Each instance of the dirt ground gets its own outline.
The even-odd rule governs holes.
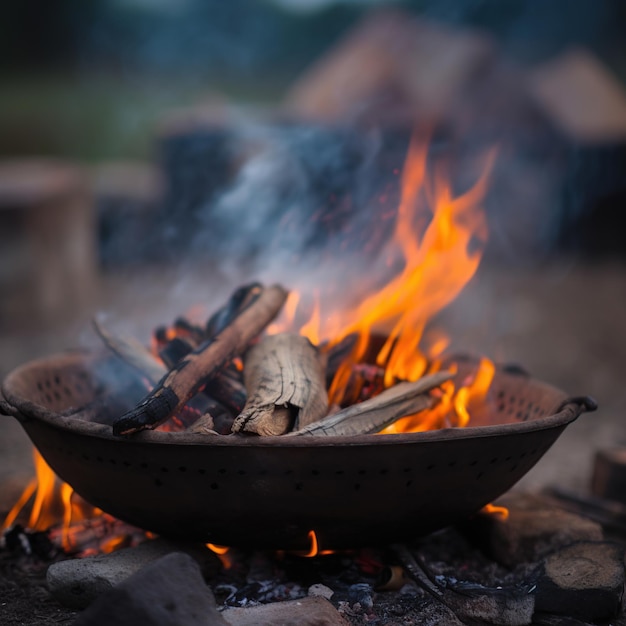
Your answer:
[[[459,351],[482,352],[501,362],[518,363],[533,375],[567,391],[571,395],[593,395],[601,408],[595,413],[584,415],[567,429],[560,439],[518,486],[524,489],[538,489],[549,485],[585,492],[588,488],[594,455],[599,448],[626,443],[626,388],[622,379],[626,354],[626,268],[617,264],[589,265],[561,262],[533,269],[483,268],[441,319],[453,336],[452,346]],[[182,282],[179,275],[163,273],[158,267],[129,272],[104,274],[92,309],[80,312],[71,323],[46,329],[31,326],[22,318],[0,332],[0,376],[31,359],[65,349],[98,344],[88,321],[96,313],[103,313],[115,328],[125,330],[145,341],[154,325],[167,322],[202,299],[217,303],[235,286],[218,279],[209,285],[204,271]],[[59,606],[46,592],[42,567],[28,575],[4,555],[0,570],[4,603],[10,624],[70,623],[76,614]],[[10,417],[0,416],[0,515],[4,515],[32,475],[31,445],[18,423]],[[38,614],[29,609],[36,601]]]

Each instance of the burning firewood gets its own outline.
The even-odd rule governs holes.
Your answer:
[[[196,348],[200,344],[195,342],[195,344],[188,340],[180,337],[175,337],[159,348],[159,356],[169,369],[173,368],[178,362],[182,360]]]
[[[170,369],[176,367],[177,363],[185,358],[202,343],[212,339],[227,326],[242,311],[256,300],[262,292],[262,286],[258,283],[253,283],[238,288],[231,296],[226,304],[213,313],[207,322],[205,330],[182,317],[177,318],[172,326],[175,336],[168,340],[166,328],[161,329],[160,337],[156,337],[159,346],[159,356]],[[246,391],[241,374],[231,362],[206,380],[205,392],[235,414],[239,414],[245,405],[246,399]]]
[[[326,370],[327,384],[330,385],[341,364],[349,357],[358,341],[358,335],[352,332],[339,342],[330,347],[323,344],[319,347],[327,356],[327,366]]]
[[[216,336],[221,332],[244,310],[255,302],[259,298],[263,291],[263,286],[259,283],[253,283],[239,287],[233,293],[226,304],[214,313],[207,322],[205,333],[206,338],[210,339]]]
[[[247,395],[241,374],[231,361],[205,381],[204,392],[237,416],[245,405]],[[203,342],[198,340],[197,333],[195,336],[189,335],[185,338],[177,336],[168,341],[164,341],[159,351],[159,355],[169,369],[175,368],[177,364],[185,358]],[[174,324],[180,326],[183,318],[179,318]],[[203,339],[208,341],[208,336]],[[165,370],[159,378],[165,374]]]
[[[173,324],[173,328],[177,337],[187,337],[192,343],[197,344],[202,342],[205,337],[205,331],[201,326],[194,324],[184,317],[181,316],[176,318]]]
[[[234,414],[238,415],[245,405],[247,394],[240,374],[231,362],[216,372],[204,382],[204,393],[225,407]],[[175,337],[162,348],[159,353],[163,360],[170,369],[175,368],[177,364],[189,355],[198,346],[193,346],[190,341]]]
[[[203,384],[230,360],[244,351],[248,345],[275,317],[282,307],[287,297],[287,292],[281,287],[277,285],[265,288],[259,288],[260,292],[242,309],[238,308],[238,314],[213,338],[203,343],[175,366],[155,387],[138,406],[121,417],[113,426],[114,434],[125,435],[146,429],[152,429],[165,421],[185,404],[199,389]]]
[[[217,435],[221,434],[215,430],[216,425],[212,415],[210,413],[206,413],[196,421],[186,432],[194,433],[199,434],[206,434]]]
[[[342,406],[346,407],[353,404],[367,400],[381,393],[384,389],[384,369],[376,365],[365,363],[357,363],[352,366],[350,374],[342,400]]]
[[[233,432],[255,433],[264,436],[281,435],[293,428],[302,428],[320,419],[328,410],[328,401],[325,386],[325,368],[326,360],[317,348],[306,338],[298,335],[284,333],[267,337],[249,351],[245,358],[244,377],[248,398],[245,407],[233,424]]]
[[[444,371],[426,376],[415,382],[408,382],[400,383],[388,389],[377,396],[358,404],[353,405],[336,413],[289,434],[294,436],[309,435],[333,436],[338,435],[359,435],[376,433],[402,417],[420,412],[432,407],[438,400],[428,392],[454,377],[451,372]]]
[[[95,330],[106,346],[117,356],[147,378],[148,382],[154,385],[165,375],[167,371],[163,364],[146,348],[138,341],[131,337],[124,337],[114,334],[109,331],[100,323],[94,318],[93,325]]]
[[[168,367],[173,367],[180,359],[174,356],[183,349],[180,345],[184,340],[175,338],[167,344],[160,354],[167,367],[140,343],[133,339],[115,335],[94,320],[94,326],[96,331],[110,350],[144,377],[146,382],[153,386],[168,373]],[[239,413],[245,402],[245,390],[242,383],[234,381],[227,384],[223,396],[228,398],[228,402],[222,402],[218,398],[202,392],[194,397],[190,404],[185,406],[170,418],[171,424],[165,423],[164,428],[171,430],[180,430],[191,426],[200,419],[215,421],[221,425],[220,432],[228,433],[235,415]],[[106,399],[100,399],[89,405],[72,410],[72,415],[77,414],[84,420],[98,422],[113,425],[120,415],[128,411],[131,404],[122,401],[131,395],[131,389],[120,396],[120,401],[115,402],[115,396],[111,396]],[[136,397],[141,398],[146,392],[144,383],[142,393]],[[222,380],[222,373],[215,376],[218,381]],[[228,424],[228,428],[224,428],[223,424]],[[191,346],[184,355],[191,351]],[[169,350],[165,350],[169,346],[173,347]]]
[[[172,327],[177,335],[168,340],[166,326],[158,330],[156,336],[160,360],[134,338],[128,338],[114,334],[96,320],[93,322],[96,332],[111,351],[136,370],[153,386],[172,368],[194,350],[206,338],[204,329],[191,323],[184,318],[178,317]],[[182,425],[194,423],[198,415],[202,415],[200,429],[204,432],[206,424],[211,423],[211,429],[215,429],[224,434],[229,432],[235,415],[239,414],[245,404],[246,392],[240,375],[232,363],[207,381],[205,390],[201,395],[207,412],[203,415],[195,406],[188,411],[180,411],[178,420]],[[226,305],[218,310],[211,319],[219,319],[223,322],[231,319],[235,311],[240,310],[245,302],[250,303],[252,297],[258,295],[258,283],[237,289]],[[128,405],[121,412],[107,411],[111,417],[105,423],[111,424],[123,413],[128,410]],[[87,420],[92,412],[83,411]],[[175,429],[181,428],[179,423]],[[212,425],[216,420],[217,426]]]
[[[242,382],[240,373],[236,371],[234,367],[226,367],[206,382],[205,391],[235,414],[238,415],[243,409],[245,405],[247,397],[247,392],[243,382]]]

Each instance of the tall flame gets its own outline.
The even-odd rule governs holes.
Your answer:
[[[399,380],[416,380],[429,371],[436,369],[436,361],[448,344],[448,338],[441,333],[436,334],[426,349],[421,346],[428,323],[445,307],[453,301],[474,275],[480,263],[488,234],[487,220],[482,205],[490,172],[494,162],[495,150],[487,154],[482,174],[470,189],[459,195],[455,195],[442,167],[437,167],[431,177],[427,170],[428,142],[424,134],[417,132],[411,139],[401,180],[401,193],[393,235],[383,251],[385,265],[390,268],[400,268],[383,287],[368,295],[353,309],[336,309],[326,315],[321,314],[320,297],[316,298],[310,319],[299,330],[313,341],[326,340],[333,346],[350,334],[358,335],[358,339],[350,357],[344,361],[335,376],[329,391],[330,403],[341,404],[354,364],[360,362],[367,350],[372,331],[382,329],[387,337],[376,358],[377,364],[384,369],[384,383],[387,388]],[[486,362],[480,365],[480,380],[456,391],[448,385],[440,404],[457,412],[458,425],[466,425],[468,420],[466,405],[470,398],[485,393],[493,374]],[[290,298],[290,313],[287,325],[295,319],[300,297],[297,293]],[[431,425],[419,424],[418,429],[435,427],[436,421],[431,413]],[[286,329],[285,325],[275,324],[272,332]]]
[[[3,530],[9,527],[13,524],[29,501],[34,497],[27,526],[33,530],[46,530],[59,519],[59,502],[63,500],[59,495],[55,485],[56,481],[56,476],[36,449],[33,448],[33,459],[36,477],[30,481],[17,501],[7,515],[2,525]]]
[[[111,552],[117,548],[136,543],[145,533],[126,525],[86,502],[76,494],[70,485],[59,480],[38,451],[33,447],[33,459],[36,476],[27,486],[2,523],[2,530],[11,527],[31,502],[30,515],[26,525],[30,531],[50,531],[50,538],[63,548],[66,552],[81,556]]]
[[[402,178],[402,191],[394,235],[389,246],[391,254],[398,251],[402,254],[404,266],[401,272],[380,290],[368,297],[345,318],[343,330],[334,336],[334,340],[340,340],[348,334],[356,332],[361,336],[353,357],[356,361],[364,355],[369,335],[374,327],[393,325],[387,339],[378,355],[377,363],[385,368],[385,382],[388,387],[396,379],[415,380],[424,374],[429,361],[419,348],[427,322],[453,300],[474,275],[480,262],[487,235],[487,221],[481,203],[485,193],[487,177],[494,155],[489,156],[487,166],[477,183],[465,193],[455,198],[441,171],[436,173],[432,190],[426,185],[426,167],[427,145],[416,133],[411,142]],[[337,374],[330,396],[336,400],[344,389],[349,363]]]

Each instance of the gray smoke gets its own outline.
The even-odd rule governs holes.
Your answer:
[[[317,281],[327,272],[349,272],[380,224],[380,211],[370,207],[372,195],[381,184],[381,173],[377,171],[377,158],[381,148],[378,135],[337,133],[315,127],[291,127],[247,126],[238,139],[252,147],[253,153],[245,162],[230,185],[213,201],[199,208],[198,215],[201,226],[190,247],[195,250],[210,250],[221,271],[233,282],[254,276],[299,285],[305,276],[317,275]],[[373,254],[367,262],[376,262]]]

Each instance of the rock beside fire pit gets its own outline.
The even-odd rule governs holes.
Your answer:
[[[167,555],[147,565],[113,589],[102,595],[78,617],[73,626],[138,626],[228,626],[215,607],[215,600],[211,591],[204,583],[198,564],[188,555],[176,552]]]
[[[219,561],[213,552],[198,544],[185,544],[168,541],[161,538],[145,542],[133,548],[127,548],[108,554],[88,558],[67,560],[54,563],[48,569],[46,578],[49,590],[60,603],[72,608],[85,608],[103,593],[108,591],[122,582],[148,564],[175,551],[186,553],[198,563],[206,579],[212,576],[220,566]]]
[[[512,567],[517,564],[537,562],[553,551],[577,541],[600,541],[604,538],[601,526],[593,521],[560,508],[550,499],[539,495],[523,494],[511,494],[497,502],[509,508],[509,516],[505,519],[496,515],[480,516],[475,521],[472,530],[486,538],[481,542],[493,559],[508,567]]]
[[[621,606],[624,584],[624,547],[617,544],[608,542],[579,542],[564,548],[549,556],[542,565],[542,572],[537,584],[535,607],[537,611],[570,616],[575,618],[596,622],[611,619],[617,615]]]
[[[327,599],[318,596],[294,600],[250,607],[228,609],[223,612],[222,616],[230,626],[349,626],[347,622]]]

